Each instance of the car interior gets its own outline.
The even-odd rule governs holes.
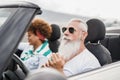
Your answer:
[[[4,71],[3,75],[2,79],[3,78],[2,80],[24,80],[24,79],[27,75],[29,72],[29,70],[27,68],[22,62],[18,56],[14,54],[12,57],[12,59],[10,63],[9,64],[9,65],[5,71]],[[19,66],[18,67],[18,65],[19,65]]]
[[[8,67],[4,73],[3,80],[15,80],[13,79],[18,80],[23,80],[25,78],[29,71],[28,70],[26,67],[26,65],[25,67],[23,63],[22,65],[22,62],[19,57],[20,57],[20,56],[22,52],[22,50],[18,49],[16,49],[15,54],[14,53],[13,58],[10,63]],[[60,45],[59,39],[61,35],[60,32],[60,27],[56,24],[51,24],[52,29],[53,31],[51,36],[48,41],[49,42],[49,46],[50,48],[53,52],[57,52],[58,51],[59,43]],[[18,67],[16,62],[18,62],[20,67],[21,68]],[[24,75],[23,73],[24,71]],[[22,69],[24,70],[21,70]]]
[[[56,53],[58,50],[58,48],[60,44],[60,42],[58,41],[61,36],[60,29],[59,25],[55,24],[51,24],[52,30],[52,32],[51,36],[48,41],[49,42],[49,46],[53,53],[54,51]]]
[[[105,27],[103,22],[97,19],[91,19],[87,21],[88,27],[88,37],[86,39],[86,43],[85,41],[86,46],[88,49],[89,50],[96,56],[99,61],[102,67],[103,66],[107,64],[111,64],[109,63],[115,62],[120,60],[120,48],[119,50],[120,44],[120,36],[116,35],[118,36],[111,36],[109,35],[105,36]],[[13,60],[12,59],[10,64],[4,73],[5,79],[6,80],[13,80],[13,79],[17,80],[24,79],[26,77],[25,73],[24,75],[20,69],[18,69],[17,63]],[[51,38],[48,40],[50,45],[49,44],[50,49],[54,52],[57,52],[58,50],[59,45],[60,43],[59,39],[61,35],[59,26],[56,24],[52,24],[51,27],[52,25],[53,32]],[[22,51],[22,50],[17,49],[15,52],[15,53],[19,58]],[[23,68],[23,65],[22,66]]]
[[[111,36],[105,35],[106,32],[104,23],[101,20],[97,19],[91,19],[87,21],[88,29],[88,35],[85,42],[86,46],[88,49],[89,50],[94,54],[99,61],[102,67],[103,66],[107,64],[109,64],[113,62],[118,61],[120,60],[120,48],[119,50],[120,44],[120,36],[116,35],[118,36]],[[55,24],[51,24],[53,32],[50,39],[47,41],[49,41],[49,45],[50,49],[54,52],[57,52],[58,50],[58,48],[60,44],[59,37],[60,39],[61,34],[59,25]],[[10,63],[10,66],[8,68],[9,70],[14,71],[15,74],[14,75],[20,74],[20,71],[16,70],[18,69],[14,67],[16,67],[14,62],[13,60],[11,65]],[[22,50],[17,49],[15,52],[16,55],[20,57],[20,55],[22,52]],[[8,74],[9,76],[9,72],[6,72],[6,74],[9,78]],[[17,80],[17,78],[15,79]]]
[[[102,41],[101,39],[101,44],[102,44],[110,51],[112,59],[112,62],[115,62],[120,60],[120,35],[106,35],[106,36]]]
[[[88,50],[94,54],[97,58],[101,65],[102,66],[106,64],[108,64],[112,62],[111,56],[109,50],[103,46],[100,42],[100,40],[103,40],[105,36],[105,31],[106,33],[105,28],[105,26],[103,22],[97,19],[91,19],[87,21],[88,29],[88,35],[86,39],[86,43],[85,43]]]

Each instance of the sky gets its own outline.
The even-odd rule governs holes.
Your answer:
[[[118,0],[4,0],[4,1],[8,2],[9,1],[27,1],[36,3],[36,4],[40,5],[40,7],[45,9],[59,12],[72,14],[86,16],[95,17],[108,18],[112,18],[110,19],[114,18],[120,20],[120,1]],[[3,1],[3,0],[0,0],[0,2]]]

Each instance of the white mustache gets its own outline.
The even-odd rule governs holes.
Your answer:
[[[66,36],[63,36],[63,40],[71,40],[71,38]]]

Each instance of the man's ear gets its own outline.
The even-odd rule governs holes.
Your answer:
[[[87,32],[82,32],[82,39],[85,40],[88,34]]]

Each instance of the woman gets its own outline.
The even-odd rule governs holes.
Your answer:
[[[45,63],[46,63],[52,52],[49,48],[48,42],[47,39],[50,38],[52,32],[51,27],[50,25],[43,20],[39,19],[34,19],[31,25],[30,24],[30,29],[29,27],[27,34],[28,32],[28,38],[29,46],[26,47],[21,55],[21,59],[25,64],[28,68],[28,69],[32,70],[36,69]]]

